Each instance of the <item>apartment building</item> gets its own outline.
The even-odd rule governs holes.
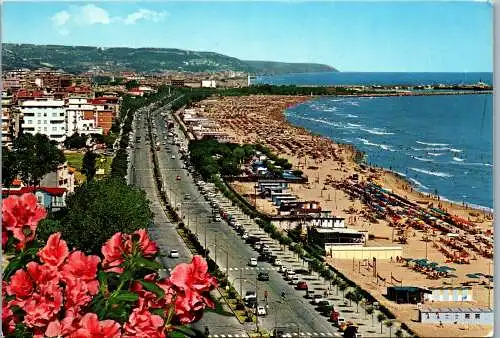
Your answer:
[[[48,136],[52,140],[59,142],[63,142],[66,137],[66,117],[65,104],[64,100],[56,100],[52,98],[40,98],[33,100],[27,100],[21,103],[21,113],[23,117],[23,121],[21,126],[24,132],[34,135],[40,133]]]
[[[2,142],[2,146],[10,146],[12,142],[12,102],[12,96],[6,91],[2,91],[1,103],[2,117],[2,136],[1,140]]]
[[[94,117],[94,107],[86,97],[73,96],[68,98],[66,104],[66,136],[70,136],[75,133],[82,134],[103,134],[103,128],[97,127],[95,118]]]

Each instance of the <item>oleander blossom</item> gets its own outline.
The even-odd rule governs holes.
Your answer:
[[[25,248],[26,244],[34,239],[35,234],[38,222],[46,217],[47,213],[45,209],[38,205],[37,199],[34,194],[27,193],[20,196],[12,195],[2,201],[2,246],[5,247],[10,232],[16,240],[17,239],[16,249],[21,250]]]
[[[195,255],[190,264],[182,263],[176,266],[172,272],[169,281],[176,293],[175,303],[176,319],[179,323],[184,324],[191,323],[200,319],[206,307],[214,308],[214,304],[210,298],[209,292],[218,286],[216,279],[208,273],[208,265],[206,261],[202,256]]]
[[[101,250],[104,257],[103,264],[104,271],[111,272],[122,273],[124,270],[121,265],[125,260],[127,256],[133,254],[133,239],[137,239],[137,247],[139,252],[143,257],[152,258],[158,253],[158,248],[155,242],[150,239],[145,229],[139,229],[131,235],[119,233],[117,233],[110,238],[103,246]]]
[[[136,308],[133,311],[124,327],[124,333],[123,338],[135,338],[139,337],[158,338],[165,338],[166,336],[162,329],[164,324],[164,320],[160,316],[152,314],[152,313],[145,309]]]

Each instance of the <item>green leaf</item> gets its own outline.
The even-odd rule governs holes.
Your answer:
[[[144,268],[155,271],[163,267],[158,263],[154,261],[146,259],[146,258],[138,256],[133,258],[134,261],[139,267]]]
[[[138,295],[132,292],[126,291],[119,291],[119,292],[113,295],[112,298],[118,301],[133,302],[137,301],[139,297],[138,296]]]
[[[142,284],[146,290],[147,290],[156,294],[158,297],[163,298],[165,295],[165,293],[163,289],[161,288],[156,284],[155,283],[142,280],[138,280],[138,282]]]
[[[100,290],[102,294],[105,290],[106,290],[108,285],[107,280],[107,274],[103,271],[102,270],[98,272],[98,278],[100,286]]]

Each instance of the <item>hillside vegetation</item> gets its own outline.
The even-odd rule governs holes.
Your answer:
[[[33,69],[44,67],[60,69],[74,74],[91,70],[151,72],[175,71],[208,72],[224,71],[228,70],[241,71],[257,74],[274,74],[316,72],[328,72],[337,71],[333,67],[321,64],[299,63],[288,63],[264,61],[246,61],[213,52],[203,52],[166,48],[108,48],[80,46],[40,45],[4,43],[2,47],[2,66],[5,71],[23,67]]]

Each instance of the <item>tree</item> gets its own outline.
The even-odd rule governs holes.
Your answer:
[[[86,146],[87,138],[85,135],[81,135],[77,133],[74,133],[74,134],[67,138],[64,142],[64,147],[67,149],[78,149],[85,148]]]
[[[63,226],[61,222],[57,220],[46,218],[42,220],[41,220],[38,225],[36,231],[36,239],[44,243],[47,241],[51,234],[64,231],[63,230]]]
[[[98,254],[102,245],[116,232],[129,233],[141,228],[146,228],[152,219],[152,213],[149,207],[149,202],[146,198],[144,191],[128,186],[122,179],[110,177],[103,180],[87,182],[76,189],[75,193],[67,197],[67,214],[63,221],[63,238],[73,246],[88,253]]]
[[[383,323],[387,318],[383,313],[379,313],[377,316],[377,319],[380,324],[380,333],[382,334],[383,327]]]
[[[38,186],[42,178],[47,174],[57,170],[58,166],[66,161],[65,157],[62,151],[57,147],[57,143],[48,139],[47,135],[38,134],[34,135],[28,134],[23,134],[13,141],[13,148],[16,153],[16,157],[19,168],[20,175],[23,182],[28,185]]]
[[[6,147],[2,147],[2,187],[10,187],[13,180],[18,176],[19,170],[18,163],[16,157],[16,153],[11,151]]]
[[[391,320],[387,320],[386,322],[385,320],[385,325],[388,329],[389,327],[389,338],[391,338],[392,334],[392,328],[394,324],[395,323]]]
[[[352,306],[352,301],[354,297],[354,293],[353,291],[349,291],[345,294],[345,298],[349,300],[349,306]]]
[[[365,308],[366,313],[369,315],[371,315],[372,323],[373,326],[374,317],[373,314],[374,316],[374,310],[375,310],[373,306],[369,306]]]
[[[129,90],[131,89],[139,86],[139,84],[136,80],[132,80],[125,83],[125,85],[126,89]]]
[[[362,293],[361,293],[360,289],[357,288],[353,290],[351,300],[355,302],[357,306],[356,312],[358,313],[359,311],[359,304],[363,299]]]
[[[341,281],[338,285],[338,287],[342,293],[343,298],[345,298],[345,292],[348,287],[349,287],[347,283],[343,281]]]
[[[403,336],[403,331],[400,329],[399,329],[395,332],[395,336],[398,338],[402,338]]]
[[[84,155],[83,159],[82,160],[82,172],[86,177],[88,181],[92,181],[95,176],[96,172],[96,160],[97,156],[94,152],[90,151],[87,151]]]

